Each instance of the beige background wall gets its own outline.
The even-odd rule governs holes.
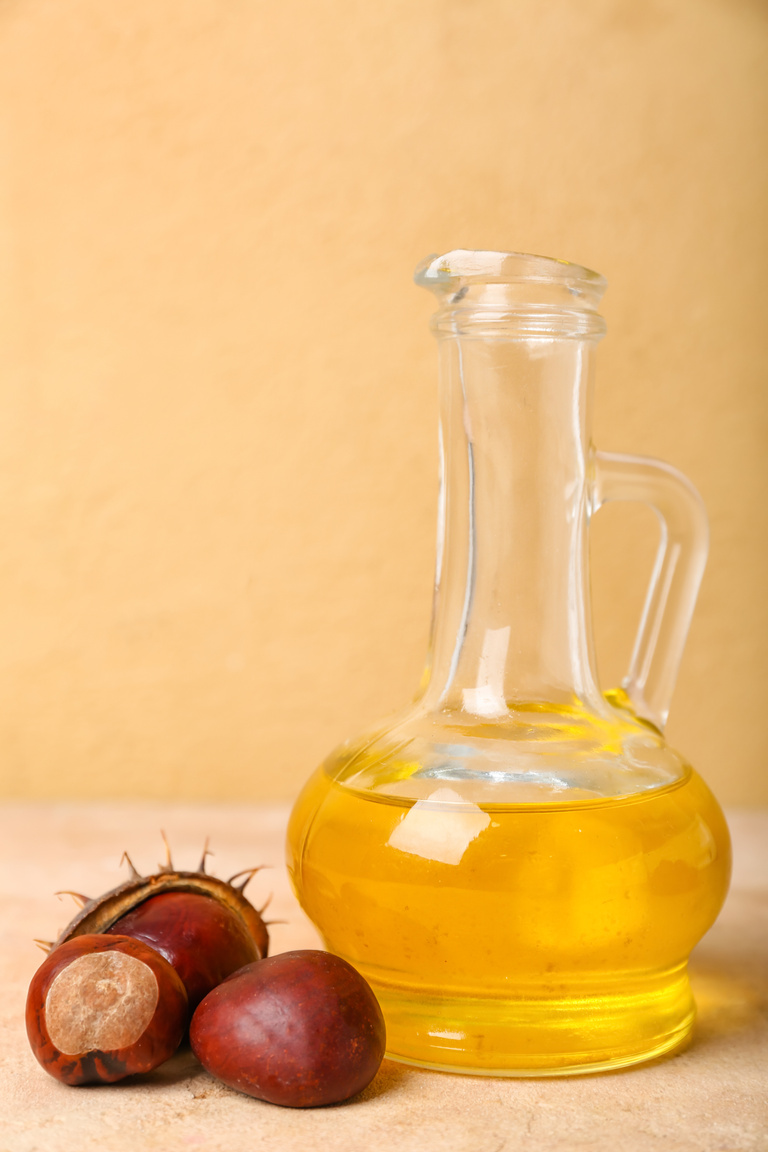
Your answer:
[[[704,494],[712,520],[712,553],[673,708],[669,732],[727,802],[766,801],[766,440],[766,101],[768,6],[759,0],[196,0],[0,0],[0,771],[5,795],[289,797],[330,745],[408,699],[418,680],[428,627],[436,502],[435,355],[427,324],[432,302],[409,283],[413,266],[425,254],[458,246],[524,249],[584,262],[608,275],[608,335],[600,354],[595,438],[601,447],[662,455],[686,470]],[[625,665],[654,545],[651,512],[611,507],[594,524],[595,592],[602,679],[613,684]]]

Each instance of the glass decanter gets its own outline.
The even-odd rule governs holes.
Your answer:
[[[435,597],[428,664],[417,701],[396,718],[337,748],[306,785],[294,808],[288,834],[288,864],[297,896],[330,950],[347,959],[369,979],[385,1013],[390,1058],[445,1070],[498,1075],[568,1074],[618,1067],[660,1055],[685,1043],[695,1014],[686,965],[692,948],[714,921],[727,892],[730,864],[728,831],[719,806],[702,780],[662,737],[669,703],[706,558],[708,525],[700,497],[680,472],[656,460],[594,451],[589,437],[594,354],[605,325],[596,310],[606,284],[600,275],[567,262],[513,253],[457,251],[423,262],[415,278],[439,299],[434,324],[440,351],[440,493]],[[588,526],[591,515],[610,500],[643,501],[654,507],[661,525],[660,544],[627,678],[619,689],[601,693],[595,673],[588,576]]]

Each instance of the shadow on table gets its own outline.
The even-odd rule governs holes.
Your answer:
[[[129,1083],[161,1088],[167,1087],[183,1081],[191,1081],[208,1075],[187,1044],[183,1044],[175,1054],[152,1072],[132,1077]]]
[[[187,1045],[182,1047],[176,1054],[152,1072],[130,1078],[130,1084],[161,1090],[181,1082],[189,1082],[192,1086],[193,1095],[198,1098],[209,1093],[243,1095],[217,1081],[208,1074]],[[419,1070],[385,1059],[372,1083],[359,1094],[347,1101],[327,1107],[340,1107],[370,1101],[396,1090]],[[200,1085],[195,1085],[194,1081],[200,1081]]]
[[[699,963],[691,966],[690,977],[697,1008],[697,1016],[691,1048],[710,1046],[719,1039],[754,1028],[765,1027],[767,1002],[765,994],[752,982],[728,972],[727,968]]]
[[[372,1083],[354,1098],[350,1103],[367,1102],[400,1089],[410,1080],[423,1070],[385,1059]]]
[[[697,1006],[697,1018],[691,1049],[731,1046],[744,1041],[744,1034],[752,1030],[765,1030],[768,1010],[768,966],[765,959],[768,952],[768,908],[765,894],[758,891],[741,891],[737,889],[731,892],[719,920],[693,952],[689,967],[692,987]]]

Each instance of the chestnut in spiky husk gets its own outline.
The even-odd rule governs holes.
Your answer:
[[[207,994],[233,972],[247,964],[261,959],[260,949],[239,916],[212,897],[184,891],[168,891],[149,898],[117,921],[107,932],[130,936],[143,941],[159,951],[176,969],[186,988],[191,1013]]]
[[[208,1072],[233,1088],[275,1104],[296,1107],[308,1107],[338,1103],[358,1093],[370,1083],[379,1068],[385,1051],[385,1026],[381,1010],[369,984],[349,963],[334,955],[313,949],[284,953],[248,966],[230,976],[204,999],[195,1012],[190,1027],[191,1048]]]
[[[83,934],[102,933],[128,936],[141,940],[159,952],[178,972],[186,988],[191,1012],[208,992],[232,972],[267,955],[269,940],[267,928],[260,914],[246,898],[242,890],[259,868],[245,870],[224,881],[205,872],[206,847],[197,872],[175,871],[168,850],[166,862],[155,875],[140,876],[127,854],[123,854],[132,874],[127,882],[93,900],[71,893],[77,899],[85,902],[83,909],[63,931],[53,948]]]
[[[35,1056],[47,1073],[69,1085],[116,1082],[132,1074],[149,1072],[171,1056],[182,1040],[188,1016],[188,1003],[183,983],[173,967],[153,948],[129,937],[85,934],[65,942],[47,957],[33,978],[27,998],[26,1019],[28,1037]]]

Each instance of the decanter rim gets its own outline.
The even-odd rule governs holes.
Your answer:
[[[606,288],[608,282],[601,274],[578,264],[554,258],[527,253],[486,250],[456,249],[442,255],[431,254],[417,266],[414,277],[417,284],[430,290],[440,297],[455,295],[466,286],[483,283],[492,284],[546,283],[564,286],[584,305],[596,307]]]

